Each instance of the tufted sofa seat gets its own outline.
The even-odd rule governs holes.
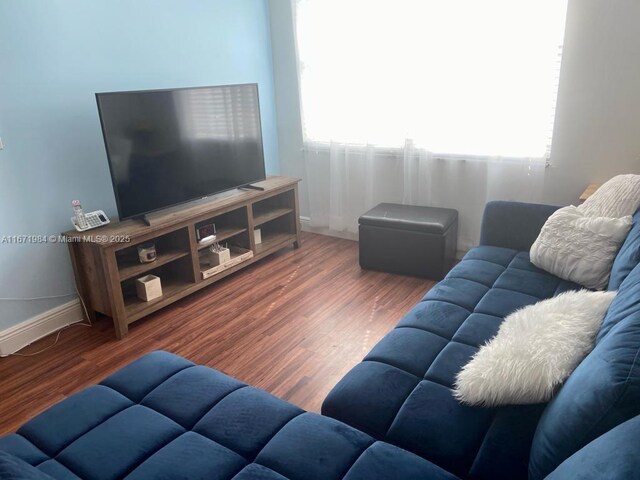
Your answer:
[[[154,352],[139,359],[96,385],[77,393],[26,423],[16,433],[0,438],[0,478],[115,480],[120,478],[154,480],[163,479],[312,480],[419,479],[451,480],[456,477],[429,462],[399,448],[379,441],[338,421],[311,413],[209,368],[196,365],[178,356],[165,352]],[[22,464],[21,477],[1,471],[8,462],[1,457],[10,456]]]
[[[397,326],[374,347],[365,358],[340,381],[325,400],[322,409],[323,414],[339,419],[378,438],[391,442],[434,462],[459,475],[481,478],[522,478],[526,476],[528,456],[531,442],[543,405],[513,406],[491,409],[466,407],[451,396],[456,374],[482,344],[495,335],[504,317],[517,309],[579,286],[542,271],[530,263],[528,253],[494,246],[482,246],[474,249],[399,322]]]

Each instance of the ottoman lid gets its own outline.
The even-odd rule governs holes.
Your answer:
[[[390,203],[381,203],[361,216],[359,219],[359,225],[366,225],[417,231],[428,233],[441,234],[447,231],[448,228],[457,221],[458,213],[455,209],[394,204]]]

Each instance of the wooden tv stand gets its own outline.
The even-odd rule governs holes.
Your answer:
[[[298,190],[299,179],[279,176],[273,176],[255,184],[265,190],[235,190],[148,215],[149,227],[141,220],[126,220],[85,232],[70,231],[66,234],[78,290],[86,305],[91,321],[98,312],[112,317],[117,338],[127,335],[129,324],[225,277],[286,246],[300,247],[300,232]],[[252,257],[205,278],[210,267],[200,263],[207,246],[200,246],[196,240],[196,227],[207,223],[215,223],[218,241],[232,248],[231,259],[242,254]],[[160,277],[163,296],[147,302],[136,297],[135,279],[149,274]],[[155,262],[142,264],[138,260],[137,245],[153,241],[158,252]],[[262,241],[256,245],[254,235],[254,228],[260,228]]]

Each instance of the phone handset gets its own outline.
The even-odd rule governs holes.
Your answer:
[[[83,231],[98,227],[110,223],[110,221],[106,215],[102,210],[99,210],[85,214],[79,200],[73,200],[72,204],[74,216],[70,219],[77,231]]]

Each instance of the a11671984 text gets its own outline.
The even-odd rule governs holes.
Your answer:
[[[53,234],[49,235],[41,234],[20,234],[18,235],[4,235],[0,236],[0,244],[45,244],[49,243],[53,244],[58,243],[130,243],[131,239],[129,235],[79,235],[75,236],[57,235]]]

